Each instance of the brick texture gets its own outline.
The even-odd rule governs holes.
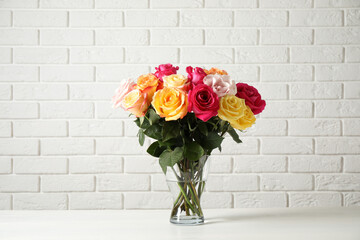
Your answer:
[[[185,68],[190,65],[208,68],[215,67],[225,69],[235,81],[247,83],[257,88],[267,102],[265,110],[258,118],[255,126],[239,134],[243,143],[237,144],[228,136],[224,139],[221,152],[215,149],[211,157],[210,174],[203,198],[203,208],[316,207],[360,206],[360,0],[95,0],[0,0],[0,210],[139,209],[159,209],[171,207],[171,195],[157,159],[148,155],[145,150],[152,142],[147,138],[143,147],[139,146],[137,136],[138,129],[127,112],[111,107],[110,99],[122,79],[136,78],[141,74],[153,72],[158,64],[172,63],[180,67],[180,72],[186,75]]]

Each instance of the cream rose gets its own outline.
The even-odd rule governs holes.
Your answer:
[[[226,75],[221,75],[217,74],[213,75],[211,74],[206,76],[205,76],[203,80],[203,83],[211,87],[213,90],[218,96],[218,97],[222,97],[226,95],[235,95],[237,92],[235,81],[230,79],[230,76]]]
[[[188,91],[190,86],[190,81],[185,76],[178,74],[171,74],[173,75],[165,76],[163,77],[164,87],[174,87],[184,91]]]

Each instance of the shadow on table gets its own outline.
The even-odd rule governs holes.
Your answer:
[[[266,219],[273,220],[279,219],[286,218],[290,221],[294,220],[298,220],[302,218],[311,219],[326,218],[338,216],[342,215],[346,216],[348,214],[339,208],[335,212],[333,208],[330,212],[328,209],[321,209],[319,212],[319,208],[315,213],[311,208],[306,208],[304,209],[285,209],[287,210],[282,209],[278,211],[272,210],[268,212],[256,213],[251,213],[247,212],[241,213],[236,214],[236,213],[224,215],[222,216],[220,215],[216,217],[210,218],[206,218],[205,225],[227,222],[236,222],[256,220],[268,220]]]

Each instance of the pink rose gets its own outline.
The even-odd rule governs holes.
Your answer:
[[[210,87],[204,84],[199,84],[194,86],[192,90],[190,90],[188,95],[189,105],[188,110],[189,112],[193,111],[195,114],[195,116],[205,122],[209,120],[211,117],[216,116],[219,108],[219,99],[216,93],[214,93]]]
[[[211,74],[204,77],[203,81],[206,85],[210,86],[213,90],[218,96],[218,97],[222,97],[226,95],[235,95],[237,92],[235,81],[230,79],[230,76],[226,75],[220,75],[218,74],[212,75]]]
[[[129,79],[125,80],[125,79],[121,81],[120,86],[116,89],[115,94],[112,98],[113,108],[123,107],[122,106],[122,102],[126,94],[133,90],[134,86],[136,85],[132,79]]]
[[[126,94],[122,102],[122,106],[125,110],[129,111],[137,117],[140,117],[145,115],[150,104],[150,101],[148,101],[147,94],[138,89],[135,89]]]
[[[162,80],[163,77],[166,76],[174,74],[176,74],[179,67],[174,67],[172,64],[168,63],[169,64],[165,64],[159,65],[159,66],[154,69],[156,69],[155,76],[161,80]]]
[[[266,105],[266,104],[265,100],[262,100],[260,95],[257,89],[247,84],[243,83],[238,83],[236,84],[237,88],[237,92],[236,96],[245,100],[246,105],[249,106],[254,115],[261,113],[264,109]]]
[[[186,69],[186,70],[188,74],[188,79],[193,83],[191,84],[196,85],[202,83],[203,78],[207,75],[203,69],[198,67],[193,68],[190,66],[189,65]]]

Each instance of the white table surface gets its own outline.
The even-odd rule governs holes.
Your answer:
[[[178,239],[207,239],[226,240],[239,239],[243,240],[252,239],[279,239],[295,240],[299,239],[354,240],[360,240],[360,208],[335,208],[333,209],[232,209],[204,210],[206,223],[199,226],[179,226],[169,223],[170,210],[135,210],[113,211],[0,211],[0,240],[6,240],[19,239],[23,240],[28,239],[63,239],[105,239],[110,240],[115,239],[119,240],[128,239],[165,240]]]

